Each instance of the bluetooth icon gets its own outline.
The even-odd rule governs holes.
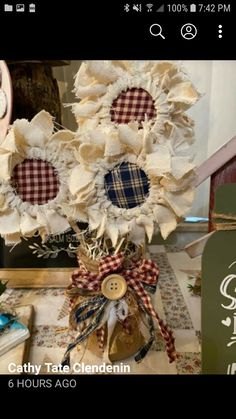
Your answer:
[[[125,12],[129,12],[130,10],[130,5],[129,4],[125,4],[124,6],[124,10]]]

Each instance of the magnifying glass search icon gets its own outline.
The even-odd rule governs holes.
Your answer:
[[[165,37],[162,33],[162,28],[160,24],[155,23],[151,25],[149,30],[151,34],[151,35],[155,36],[159,36],[163,38],[161,39],[165,39]]]

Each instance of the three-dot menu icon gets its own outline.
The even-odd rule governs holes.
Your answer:
[[[223,28],[222,30],[223,27],[220,23],[218,26],[218,38],[222,38],[223,36]]]

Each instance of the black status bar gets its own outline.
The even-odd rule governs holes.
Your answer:
[[[15,35],[5,37],[1,45],[1,55],[7,59],[58,59],[62,58],[67,59],[178,59],[236,59],[236,51],[232,46],[232,41],[235,37],[235,19],[233,5],[229,3],[214,4],[218,9],[220,5],[230,5],[230,10],[226,8],[220,12],[211,12],[199,13],[190,11],[194,4],[181,3],[181,12],[168,12],[168,3],[164,3],[164,12],[154,12],[156,6],[149,12],[139,13],[134,10],[125,13],[124,6],[127,4],[147,6],[146,3],[106,2],[99,1],[92,4],[68,1],[64,4],[57,2],[25,3],[25,12],[17,12],[15,2],[13,11],[3,12],[4,3],[1,7],[1,33],[8,33],[11,27]],[[35,11],[29,12],[29,6],[35,3]],[[153,4],[162,7],[162,3],[151,2],[147,4]],[[176,6],[180,3],[170,3],[172,7]],[[183,5],[188,10],[184,11]]]
[[[124,14],[130,14],[138,16],[140,14],[154,15],[159,14],[183,14],[187,15],[202,14],[229,14],[233,12],[234,8],[234,2],[214,2],[203,0],[200,2],[192,2],[188,0],[183,2],[169,1],[165,2],[147,1],[124,1],[126,0],[117,1],[113,3],[108,0],[100,0],[99,2],[92,4],[86,4],[82,2],[75,2],[71,0],[67,0],[67,2],[59,4],[56,0],[51,0],[50,3],[37,0],[20,2],[8,0],[0,3],[0,12],[1,16],[6,15],[12,15],[17,14],[19,16],[23,14],[31,15],[36,14],[48,15],[52,10],[56,16],[58,10],[63,9],[68,16],[70,12],[72,17],[75,12],[83,12],[87,9],[92,14],[96,9],[96,13],[100,13],[107,16],[121,12]]]
[[[127,1],[120,5],[120,7],[125,14],[133,13],[134,14],[146,13],[150,15],[150,14],[163,13],[190,14],[197,13],[209,13],[213,14],[218,13],[220,14],[225,13],[231,13],[233,5],[229,2],[221,3],[207,3],[205,0],[200,3],[193,3],[189,4],[185,2],[181,3],[175,2],[170,3],[150,2],[131,2]]]

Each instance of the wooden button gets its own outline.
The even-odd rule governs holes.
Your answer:
[[[120,275],[116,274],[111,274],[104,279],[101,286],[101,290],[103,295],[110,300],[118,300],[122,298],[125,294],[127,290],[127,283],[125,279]]]

